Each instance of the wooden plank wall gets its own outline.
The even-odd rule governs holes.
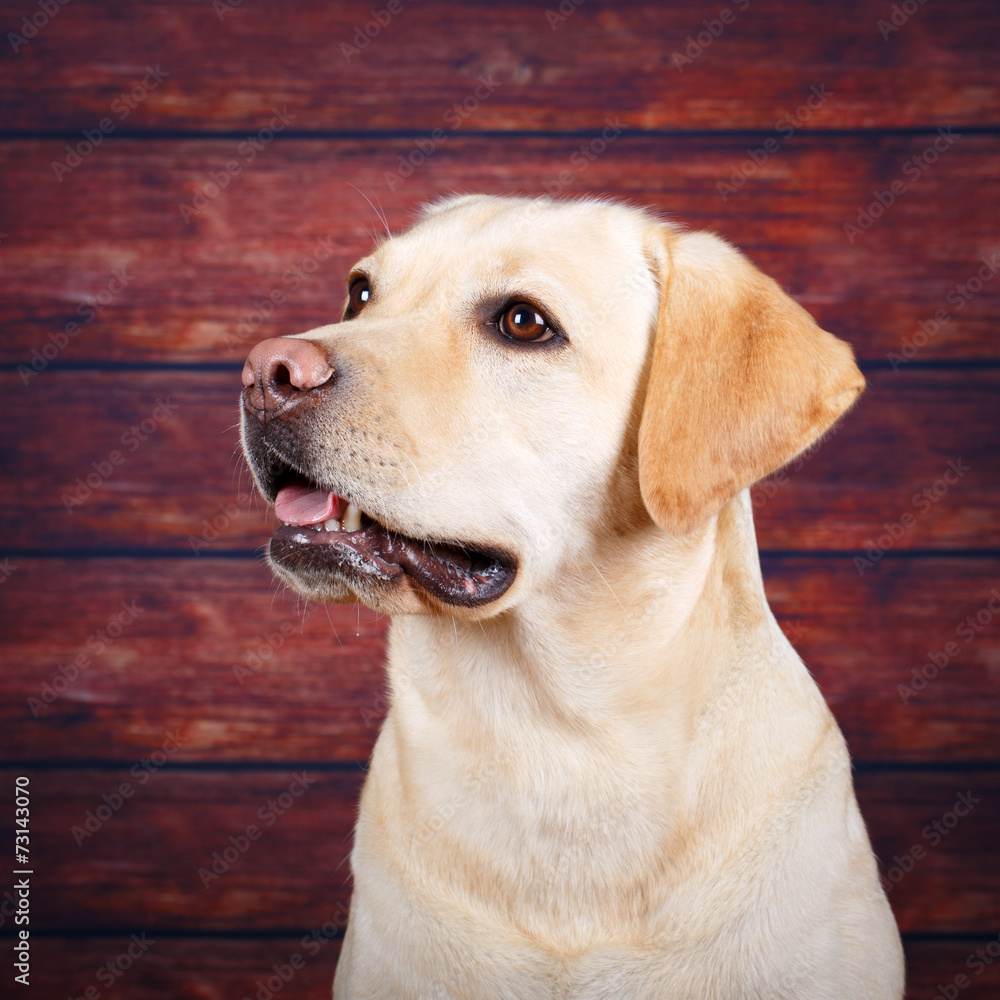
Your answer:
[[[376,2],[3,0],[0,12],[0,323],[3,482],[0,486],[0,590],[4,643],[0,707],[0,844],[11,844],[14,778],[31,779],[32,979],[40,997],[327,997],[348,893],[345,864],[356,794],[384,706],[381,669],[385,623],[359,608],[304,609],[274,587],[258,555],[270,528],[235,454],[238,373],[249,344],[331,321],[340,307],[343,273],[382,227],[370,201],[399,229],[419,202],[450,190],[619,195],[728,236],[857,351],[871,386],[862,403],[832,438],[754,493],[768,591],[776,611],[828,697],[857,759],[857,789],[907,945],[911,998],[997,996],[1000,922],[1000,470],[997,463],[1000,84],[996,61],[1000,8],[986,0],[804,4],[783,0],[695,2]],[[9,876],[0,876],[0,934],[13,930]],[[225,872],[204,873],[233,844]]]

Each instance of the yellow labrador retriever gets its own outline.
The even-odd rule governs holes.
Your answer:
[[[354,895],[334,989],[336,1000],[513,1000],[898,998],[904,990],[900,942],[854,796],[847,750],[831,712],[765,603],[747,488],[814,442],[857,399],[864,383],[849,350],[721,238],[682,231],[637,209],[605,202],[466,196],[441,201],[351,269],[343,322],[255,346],[243,372],[242,436],[256,483],[282,523],[269,544],[271,566],[295,590],[318,601],[361,601],[394,617],[387,661],[392,703],[370,762],[352,856]]]

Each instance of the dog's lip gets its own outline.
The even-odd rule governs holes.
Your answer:
[[[269,551],[272,560],[289,571],[328,572],[345,578],[350,583],[352,579],[393,583],[405,573],[431,595],[448,604],[469,607],[479,606],[497,600],[512,584],[516,571],[515,559],[500,549],[460,543],[417,539],[387,527],[363,511],[359,530],[325,530],[323,524],[284,524],[277,529],[270,542]],[[337,507],[349,501],[335,494]]]

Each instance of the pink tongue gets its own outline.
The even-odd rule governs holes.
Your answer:
[[[278,518],[284,523],[294,525],[312,525],[332,518],[338,497],[335,493],[303,485],[289,485],[280,490],[275,500],[275,511]]]

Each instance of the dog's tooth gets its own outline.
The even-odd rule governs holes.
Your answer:
[[[360,530],[361,526],[361,515],[359,510],[351,501],[348,505],[344,513],[342,522],[344,531],[351,532]]]
[[[323,526],[326,531],[336,532],[340,530],[340,521],[334,518],[331,518],[324,522],[323,521]]]

